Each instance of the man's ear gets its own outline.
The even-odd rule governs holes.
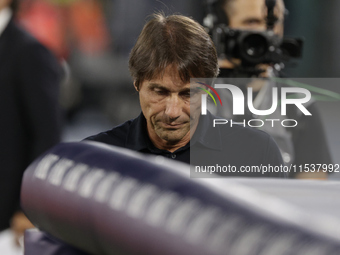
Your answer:
[[[133,84],[137,92],[139,92],[139,90],[136,85],[136,81],[134,81]]]

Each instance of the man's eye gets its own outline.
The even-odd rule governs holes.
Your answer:
[[[186,92],[182,92],[181,95],[181,96],[186,97],[190,97],[192,95],[190,91]]]
[[[167,91],[163,90],[162,90],[157,89],[153,91],[158,95],[167,95]]]

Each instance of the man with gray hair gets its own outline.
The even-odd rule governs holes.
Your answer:
[[[213,42],[202,26],[190,18],[179,15],[165,16],[157,13],[144,27],[130,55],[129,65],[135,88],[139,93],[140,102],[142,113],[135,119],[126,122],[110,130],[87,139],[127,148],[145,153],[160,155],[196,166],[225,166],[232,165],[236,171],[219,173],[224,176],[271,177],[284,177],[286,173],[280,172],[272,173],[265,173],[240,171],[242,166],[258,166],[265,164],[274,166],[281,165],[282,160],[276,144],[266,133],[237,125],[230,127],[213,126],[214,116],[209,113],[201,116],[201,98],[202,90],[196,91],[202,84],[197,84],[192,88],[189,79],[214,78],[218,75],[218,64],[216,51]]]

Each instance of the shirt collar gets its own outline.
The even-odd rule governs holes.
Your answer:
[[[12,10],[8,7],[5,8],[1,10],[0,11],[0,37],[11,19],[12,15]]]
[[[216,150],[221,150],[222,148],[221,134],[218,128],[213,128],[213,116],[209,111],[206,115],[200,116],[199,124],[190,142],[190,147],[197,143],[199,143],[206,147]],[[126,143],[126,147],[133,150],[138,151],[142,151],[147,149],[152,152],[160,152],[164,151],[156,148],[152,143],[148,135],[146,127],[146,120],[142,112],[137,118],[133,120],[129,128]],[[188,144],[177,151],[184,149],[188,147]]]
[[[133,150],[140,151],[148,148],[149,143],[151,143],[146,128],[146,120],[142,112],[138,117],[133,120],[130,126],[128,131],[126,143],[126,147]]]
[[[208,111],[207,110],[207,115],[201,115],[200,118],[198,126],[190,142],[191,146],[196,145],[194,144],[199,143],[208,148],[216,150],[222,150],[222,143],[221,134],[219,128],[217,127],[214,128],[213,125],[214,116]]]

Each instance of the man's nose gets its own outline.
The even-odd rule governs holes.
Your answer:
[[[165,114],[169,117],[169,118],[174,119],[178,118],[181,114],[182,110],[181,104],[181,100],[177,97],[179,96],[170,96],[167,101],[166,104]]]

